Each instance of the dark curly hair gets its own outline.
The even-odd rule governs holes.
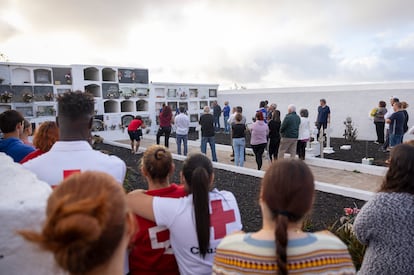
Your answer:
[[[85,93],[78,90],[76,91],[67,92],[59,96],[57,100],[58,102],[58,116],[64,116],[74,120],[87,116],[90,116],[94,114],[94,100],[93,96],[89,93]]]

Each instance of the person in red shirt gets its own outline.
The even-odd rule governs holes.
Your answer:
[[[169,138],[171,131],[172,115],[172,111],[170,106],[166,105],[164,105],[162,110],[159,116],[159,121],[160,127],[158,131],[156,136],[156,140],[157,144],[160,144],[160,137],[165,134],[165,139],[164,143],[167,148],[169,147]]]
[[[131,153],[134,153],[132,154],[138,153],[138,151],[140,144],[140,140],[143,134],[142,129],[147,127],[143,121],[141,116],[137,115],[130,123],[127,128],[131,143]]]
[[[22,164],[41,155],[46,152],[48,152],[53,145],[59,138],[59,130],[55,121],[46,121],[41,123],[39,127],[36,129],[33,140],[33,144],[37,150],[24,157],[20,162]]]
[[[139,230],[131,240],[132,248],[129,257],[129,267],[131,275],[144,274],[179,274],[178,267],[170,243],[169,232],[167,228],[162,226],[157,226],[153,221],[147,220],[137,215],[136,218]],[[175,166],[170,152],[163,146],[157,145],[153,145],[146,150],[142,158],[141,168],[141,172],[148,182],[148,190],[146,194],[153,196],[178,198],[187,195],[183,187],[175,184],[170,184],[169,179],[174,172]]]

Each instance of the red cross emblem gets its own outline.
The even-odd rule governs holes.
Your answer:
[[[226,228],[226,224],[233,222],[235,222],[235,214],[233,209],[224,211],[223,209],[222,200],[213,200],[215,201],[211,201],[211,207],[212,211],[210,215],[210,223],[211,225],[214,229],[214,239],[220,239],[226,236],[227,233]]]
[[[81,171],[80,169],[77,169],[73,170],[63,170],[63,177],[64,179],[75,173],[80,173]]]

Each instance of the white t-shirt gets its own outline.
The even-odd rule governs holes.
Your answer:
[[[85,141],[57,141],[48,152],[23,164],[23,166],[36,174],[40,180],[46,181],[49,185],[54,186],[58,184],[66,177],[75,172],[79,172],[88,170],[105,172],[111,175],[122,185],[126,172],[126,166],[123,160],[115,156],[110,156],[98,151],[92,149],[91,145]]]
[[[220,191],[214,189],[209,193],[210,207],[210,219],[211,223],[210,232],[210,246],[204,260],[198,252],[198,240],[195,225],[195,219],[192,201],[192,195],[179,199],[154,197],[153,207],[156,223],[167,227],[170,231],[170,240],[179,268],[181,274],[211,274],[214,257],[216,248],[223,237],[242,228],[241,219],[236,199],[233,194],[227,191]]]
[[[187,135],[189,130],[190,121],[188,116],[186,114],[182,113],[181,113],[177,115],[174,120],[174,123],[176,127],[176,134],[181,135]]]
[[[300,117],[301,121],[300,126],[299,124],[299,129],[298,140],[302,140],[309,139],[310,137],[310,122],[308,118],[304,117]]]
[[[384,116],[384,118],[385,120],[389,119],[394,112],[393,107],[392,109],[392,105],[391,108],[389,108]],[[389,129],[390,125],[390,124],[386,122],[385,125],[385,129]]]
[[[0,184],[0,219],[1,223],[0,238],[0,255],[2,255],[0,262],[0,274],[46,274],[63,274],[63,271],[56,266],[52,253],[44,251],[37,246],[25,240],[15,232],[18,230],[31,230],[40,231],[45,218],[46,208],[48,198],[52,191],[51,187],[48,184],[37,179],[36,175],[25,169],[19,164],[14,162],[10,157],[3,153],[0,153],[0,173],[1,177]]]

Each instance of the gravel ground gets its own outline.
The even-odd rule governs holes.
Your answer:
[[[238,202],[244,228],[245,232],[257,231],[261,226],[261,213],[257,202],[260,188],[260,178],[243,175],[219,169],[215,169],[215,185],[220,190],[226,190],[232,192],[235,196]],[[354,207],[354,205],[360,207],[366,202],[352,198],[316,191],[314,206],[306,222],[307,229],[311,231],[316,231],[325,229],[332,224],[342,216],[344,207]],[[107,153],[116,155],[125,161],[128,167],[127,176],[124,184],[125,190],[130,191],[139,188],[146,189],[147,185],[144,179],[140,174],[138,169],[138,165],[140,161],[141,155],[132,155],[128,149],[104,144],[96,144],[95,148]],[[175,161],[176,168],[171,182],[179,183],[179,172],[182,167],[182,161]]]

